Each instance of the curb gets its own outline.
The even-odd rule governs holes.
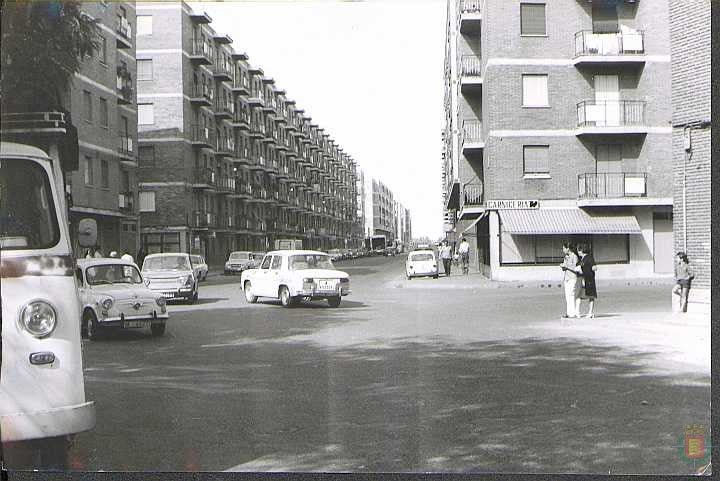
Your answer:
[[[477,283],[471,282],[461,284],[443,283],[439,279],[425,285],[418,283],[411,286],[412,281],[408,281],[404,279],[399,279],[396,281],[392,281],[386,284],[386,287],[397,288],[404,288],[417,289],[421,288],[436,289],[495,289],[520,288],[543,289],[555,289],[562,288],[562,282],[550,281],[536,281],[525,283],[514,281],[499,281],[483,280]],[[673,279],[644,279],[642,280],[621,280],[599,281],[598,285],[604,287],[636,286],[651,287],[665,286],[670,287],[674,285]]]

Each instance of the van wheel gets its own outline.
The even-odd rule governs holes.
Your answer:
[[[282,306],[287,308],[291,307],[295,304],[295,300],[290,294],[289,290],[286,286],[282,286],[280,289],[279,295]]]
[[[339,296],[335,296],[337,297],[332,297],[327,299],[329,306],[335,308],[339,307],[341,303],[341,297]]]
[[[257,296],[254,295],[252,291],[252,286],[250,281],[246,281],[244,285],[244,288],[245,298],[248,303],[253,304],[257,302]]]
[[[162,323],[152,324],[151,327],[151,333],[153,337],[160,337],[164,335],[166,328],[166,323],[164,322]]]
[[[90,310],[87,310],[83,317],[83,325],[85,326],[85,330],[88,340],[95,341],[99,339],[101,335],[101,328],[94,313]]]

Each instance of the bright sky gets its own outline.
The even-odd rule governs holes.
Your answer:
[[[258,66],[294,99],[369,175],[381,179],[411,212],[414,237],[425,236],[436,238],[442,234],[441,175],[441,135],[444,119],[443,96],[443,73],[446,0],[372,0],[358,1],[306,0],[302,1],[255,1],[189,2],[197,13],[207,12],[213,20],[212,26],[219,33],[232,36],[234,50],[248,53],[252,66]]]

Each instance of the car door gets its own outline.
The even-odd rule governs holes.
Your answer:
[[[263,260],[259,268],[254,273],[253,279],[251,281],[255,295],[258,296],[267,297],[268,288],[267,290],[268,277],[272,259],[272,255],[266,255]]]
[[[271,262],[267,278],[267,285],[266,283],[268,297],[278,297],[278,292],[279,288],[282,259],[282,255],[274,255]]]

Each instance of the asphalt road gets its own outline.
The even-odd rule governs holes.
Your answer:
[[[97,342],[84,341],[87,397],[97,403],[97,427],[77,437],[72,453],[72,468],[80,470],[221,471],[412,471],[586,473],[691,473],[694,467],[681,457],[684,427],[692,422],[710,426],[710,374],[672,361],[667,350],[635,339],[633,346],[577,339],[573,323],[562,324],[558,317],[563,305],[560,289],[437,289],[438,283],[453,279],[416,280],[410,289],[400,284],[403,257],[354,260],[337,266],[351,274],[353,293],[335,310],[320,302],[286,310],[273,301],[247,305],[238,286],[239,277],[215,276],[202,285],[197,306],[173,305],[166,336],[154,339],[145,331],[119,332]],[[666,289],[648,287],[604,289],[600,286],[599,319],[574,321],[611,323],[615,314],[627,311],[659,312],[667,298]]]

